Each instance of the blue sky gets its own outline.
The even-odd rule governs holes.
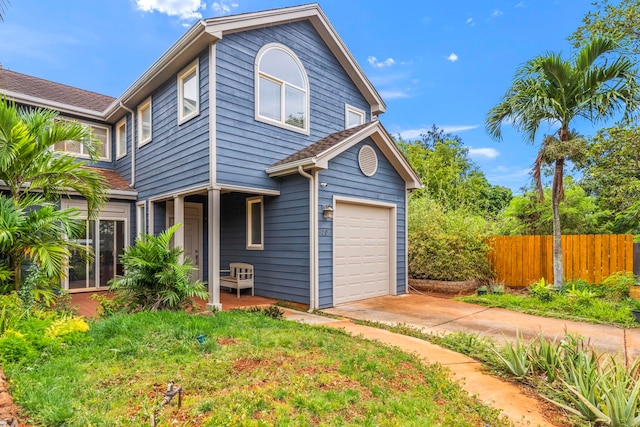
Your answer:
[[[319,3],[338,33],[387,103],[387,111],[380,119],[390,133],[409,139],[416,138],[433,124],[459,135],[491,183],[510,187],[515,191],[530,181],[529,170],[535,158],[536,146],[529,146],[507,126],[503,142],[495,142],[483,131],[486,112],[498,102],[508,87],[518,66],[532,57],[551,51],[560,51],[567,55],[573,51],[566,39],[577,27],[591,6],[591,0],[420,0],[398,1],[366,0],[324,0]],[[303,4],[309,1],[270,0],[62,0],[10,0],[0,26],[0,64],[7,69],[118,97],[131,84],[198,19]],[[595,131],[588,126],[579,130],[588,135]]]

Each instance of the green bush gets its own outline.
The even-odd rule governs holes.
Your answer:
[[[408,238],[409,242],[408,251],[409,274],[411,278],[455,281],[472,279],[487,280],[491,278],[492,274],[488,259],[489,246],[485,238],[488,228],[486,220],[463,210],[447,210],[436,202],[425,197],[410,199],[409,208]]]
[[[116,297],[129,311],[150,310],[177,310],[186,308],[192,305],[192,297],[207,299],[208,293],[202,281],[191,281],[191,274],[194,269],[190,260],[186,258],[183,262],[179,262],[179,257],[184,251],[180,248],[170,249],[170,242],[174,233],[181,225],[177,224],[162,232],[159,236],[145,235],[136,241],[136,245],[125,249],[120,258],[125,270],[125,276],[117,276],[109,282],[111,290],[116,292]]]
[[[35,359],[37,356],[37,352],[29,342],[25,339],[24,335],[19,332],[11,330],[7,330],[0,338],[0,363],[13,363],[21,361],[29,361]]]
[[[547,284],[543,277],[539,282],[533,283],[529,288],[529,295],[543,302],[548,302],[552,301],[555,295],[555,292],[553,288],[553,284]]]
[[[602,289],[608,294],[610,299],[614,299],[619,301],[629,296],[629,287],[638,285],[637,278],[630,272],[616,272],[602,281]]]

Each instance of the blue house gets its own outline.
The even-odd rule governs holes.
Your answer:
[[[176,222],[185,225],[174,235],[174,244],[183,247],[198,269],[194,274],[208,283],[211,307],[219,307],[220,271],[233,262],[247,262],[255,267],[255,294],[306,304],[315,309],[366,298],[407,292],[407,193],[422,184],[377,118],[386,110],[383,101],[317,4],[298,6],[208,19],[197,22],[117,99],[6,70],[0,70],[0,91],[20,104],[53,108],[66,117],[86,123],[104,144],[101,161],[96,166],[109,182],[109,199],[98,220],[86,221],[86,234],[81,241],[94,247],[97,256],[94,264],[71,258],[70,272],[63,285],[71,291],[102,290],[113,275],[123,272],[117,255],[141,233],[156,234]],[[82,146],[71,143],[55,147],[83,158]],[[87,211],[83,200],[64,199],[61,204]]]

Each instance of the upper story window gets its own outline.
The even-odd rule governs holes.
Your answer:
[[[149,98],[138,107],[138,146],[142,146],[151,141],[152,137],[152,115],[151,98]]]
[[[99,149],[99,156],[100,160],[110,161],[110,135],[109,128],[105,126],[102,126],[79,121],[82,124],[90,128],[92,135],[101,143]],[[62,141],[54,144],[54,150],[68,153],[77,157],[85,158],[89,158],[89,154],[83,144],[76,141]],[[69,119],[61,119],[65,121]]]
[[[126,125],[126,117],[116,124],[116,160],[126,155],[127,146],[126,145],[126,138],[127,134]]]
[[[257,120],[308,134],[309,130],[309,93],[307,77],[302,64],[294,53],[284,46],[277,44],[268,44],[261,49],[256,57],[255,69],[256,73],[256,91],[255,95],[256,111],[255,116]]]
[[[361,125],[365,123],[365,119],[366,115],[364,111],[349,105],[345,105],[345,128],[347,129]]]
[[[199,114],[199,76],[198,61],[197,59],[178,75],[178,122],[182,123]]]

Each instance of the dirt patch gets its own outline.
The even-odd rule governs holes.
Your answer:
[[[8,389],[8,382],[2,370],[0,368],[0,423],[4,422],[7,426],[16,427],[18,426],[18,408],[14,403]]]

